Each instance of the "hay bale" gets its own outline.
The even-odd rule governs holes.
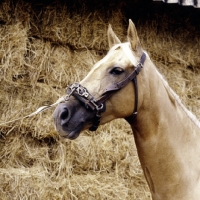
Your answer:
[[[198,82],[200,67],[198,35],[199,31],[197,26],[191,22],[192,16],[183,18],[181,23],[176,18],[172,8],[168,5],[157,8],[153,2],[148,11],[139,5],[144,1],[129,1],[123,2],[111,0],[105,2],[97,1],[61,1],[39,2],[6,0],[0,3],[0,36],[1,40],[0,51],[0,78],[1,82],[0,89],[1,93],[0,98],[0,123],[27,115],[43,105],[51,104],[64,94],[67,85],[83,78],[92,66],[96,62],[105,55],[108,49],[106,32],[108,23],[111,23],[120,39],[125,40],[126,36],[127,22],[130,15],[136,23],[142,44],[155,62],[159,69],[165,76],[174,90],[178,93],[185,104],[200,118],[200,113],[198,109],[200,105],[200,90]],[[150,198],[150,194],[140,166],[134,141],[130,128],[124,120],[116,120],[100,128],[94,133],[85,130],[76,141],[70,141],[58,136],[54,129],[51,109],[31,118],[17,121],[0,126],[0,199],[99,199],[140,199],[145,200]],[[175,35],[173,26],[177,28]]]

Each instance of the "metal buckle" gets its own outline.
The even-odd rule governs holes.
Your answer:
[[[89,94],[89,93],[86,88],[82,87],[84,86],[79,85],[76,89],[76,90],[79,95],[83,97],[88,98]]]
[[[139,112],[135,112],[132,114],[133,118],[137,118],[136,117],[138,113]]]
[[[143,65],[140,61],[137,66],[141,66],[143,69]]]
[[[95,99],[93,97],[88,91],[87,89],[78,83],[73,83],[75,84],[69,85],[67,88],[67,92],[66,90],[67,95],[65,97],[65,101],[68,101],[71,95],[73,95],[74,92],[77,92],[78,96],[80,96],[87,99],[88,101],[89,99],[89,103],[91,103],[95,108],[97,112],[101,111],[102,109],[103,111],[104,105],[102,102],[100,105],[97,104]]]
[[[67,94],[64,98],[65,101],[68,101],[70,97],[76,89],[77,87],[77,83],[74,83],[74,84],[67,86],[66,92]]]
[[[96,101],[94,100],[89,101],[94,105],[97,111],[99,111],[103,109],[104,107],[103,103],[99,104],[101,105],[96,104]]]

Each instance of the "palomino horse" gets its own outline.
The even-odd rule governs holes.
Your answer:
[[[139,41],[135,27],[130,19],[128,30],[128,42],[122,44],[109,25],[108,31],[108,40],[110,49],[107,55],[101,60],[97,62],[85,78],[79,83],[74,83],[67,88],[67,94],[64,101],[58,105],[54,113],[55,126],[58,132],[63,136],[70,139],[74,139],[78,137],[81,131],[88,128],[95,131],[99,124],[104,124],[116,118],[125,118],[132,128],[141,165],[147,182],[154,200],[200,200],[200,124],[194,115],[185,108],[177,96],[159,73],[146,52],[144,52]]]

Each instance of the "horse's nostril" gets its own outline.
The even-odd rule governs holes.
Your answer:
[[[66,109],[61,113],[60,118],[62,120],[66,120],[68,117],[68,110]]]

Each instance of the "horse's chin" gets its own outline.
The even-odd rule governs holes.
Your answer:
[[[67,136],[63,136],[66,138],[72,140],[76,139],[80,134],[80,130],[79,132],[75,131],[70,132]]]
[[[62,127],[61,130],[57,130],[60,135],[65,138],[72,140],[76,139],[80,134],[80,132],[81,132],[83,128],[83,124],[81,124],[79,125],[72,130],[68,131],[70,130],[65,130],[65,127]]]

